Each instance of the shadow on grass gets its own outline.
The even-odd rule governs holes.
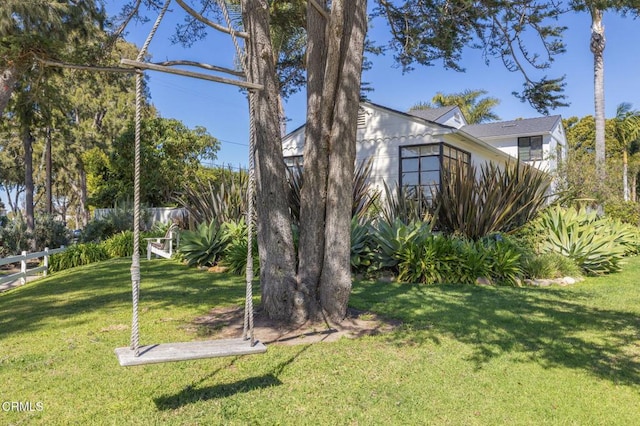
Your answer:
[[[203,377],[194,383],[185,387],[182,391],[174,395],[166,395],[154,399],[156,407],[160,410],[173,410],[196,402],[229,397],[241,393],[246,393],[254,390],[267,388],[275,386],[279,386],[283,384],[278,377],[281,373],[301,355],[311,347],[311,345],[303,345],[301,349],[287,359],[275,366],[270,372],[260,376],[249,378],[232,383],[214,385],[202,388],[198,387],[200,384],[213,377],[221,370],[219,369]],[[234,357],[229,364],[229,367],[233,366],[238,357]]]
[[[129,313],[131,309],[131,296],[130,259],[116,259],[60,272],[0,295],[0,338],[4,335],[34,331],[51,325],[52,320],[65,322],[68,327],[73,321],[75,325],[82,314],[104,310],[119,311]],[[173,261],[141,261],[141,282],[140,305],[142,310],[151,303],[156,308],[209,304],[215,306],[241,303],[244,298],[244,284],[242,278],[226,275],[216,275],[190,268]]]
[[[622,384],[640,384],[640,316],[631,311],[602,309],[592,306],[582,296],[578,302],[573,299],[576,293],[566,289],[500,288],[445,285],[435,287],[381,283],[359,283],[354,286],[353,304],[404,321],[404,326],[397,332],[387,337],[395,344],[438,344],[445,335],[471,346],[473,354],[470,358],[478,367],[496,357],[515,355],[514,362],[536,362],[547,368],[558,367],[585,370],[598,377]]]
[[[179,393],[172,395],[159,397],[154,399],[156,407],[161,410],[173,410],[183,406],[202,401],[229,397],[238,394],[250,392],[254,390],[268,388],[281,385],[282,383],[277,377],[270,373],[257,377],[249,378],[232,383],[225,383],[202,388],[187,387]]]

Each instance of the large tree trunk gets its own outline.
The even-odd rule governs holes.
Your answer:
[[[353,176],[356,150],[357,120],[359,107],[364,43],[367,29],[366,0],[350,0],[346,2],[341,31],[342,37],[342,44],[340,52],[340,63],[341,67],[337,76],[338,86],[334,101],[331,135],[329,142],[329,149],[324,261],[320,283],[320,297],[322,308],[330,318],[337,321],[344,319],[351,290],[350,249],[351,223],[353,199]],[[327,59],[332,60],[330,50]]]
[[[17,75],[18,73],[15,67],[9,67],[3,70],[0,74],[0,118],[2,118],[4,111],[7,106],[12,94],[17,81],[18,76]]]
[[[603,11],[592,6],[591,11],[592,20],[590,48],[594,57],[594,80],[595,132],[595,148],[596,176],[600,190],[599,196],[603,196],[606,177],[605,158],[605,107],[604,84],[604,59],[603,54],[606,42],[604,31],[604,26],[602,22]]]
[[[305,316],[316,320],[319,313],[319,302],[317,294],[323,260],[324,246],[325,212],[328,165],[328,130],[324,130],[327,136],[323,138],[323,123],[329,124],[322,117],[331,111],[323,107],[323,98],[325,67],[327,63],[326,20],[317,10],[309,6],[307,10],[307,117],[305,131],[303,182],[300,194],[300,226],[298,279],[305,302]],[[326,1],[316,2],[326,9]]]
[[[309,6],[308,17],[309,38],[308,65],[308,110],[304,158],[304,182],[301,194],[301,225],[299,278],[303,292],[307,298],[308,315],[313,319],[317,312],[318,304],[326,316],[335,321],[344,319],[351,287],[350,260],[350,233],[353,175],[364,40],[366,32],[366,0],[344,1],[334,0],[328,25],[319,20],[321,15]]]
[[[258,225],[258,240],[260,263],[260,277],[263,308],[269,317],[277,320],[296,321],[294,305],[298,306],[300,298],[296,297],[295,257],[286,187],[285,168],[282,152],[278,105],[279,89],[273,59],[273,55],[270,37],[268,4],[266,0],[242,0],[244,26],[250,37],[247,47],[248,80],[265,85],[264,89],[255,93],[252,113],[256,131],[255,164],[256,168],[256,202]]]
[[[295,322],[318,319],[322,314],[337,322],[344,318],[351,287],[350,262],[350,234],[353,174],[364,39],[366,32],[366,0],[332,0],[329,22],[312,5],[308,5],[308,111],[304,158],[304,184],[301,195],[301,227],[298,281],[294,279],[294,258],[286,189],[285,170],[279,135],[278,90],[270,40],[267,2],[263,0],[242,0],[245,28],[251,38],[247,44],[250,81],[263,83],[264,90],[256,93],[254,115],[257,133],[256,165],[257,181],[258,239],[260,253],[262,296],[263,307],[270,317]],[[315,1],[326,9],[327,1]]]

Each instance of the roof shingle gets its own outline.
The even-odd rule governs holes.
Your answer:
[[[517,135],[522,135],[540,133],[548,133],[554,130],[561,118],[559,115],[541,117],[489,123],[477,124],[463,126],[460,130],[479,138],[495,137]]]

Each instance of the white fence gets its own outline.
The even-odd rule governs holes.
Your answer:
[[[168,208],[150,208],[142,209],[147,212],[150,225],[157,223],[161,223],[163,224],[170,223],[173,218],[181,217],[187,214],[186,208]],[[102,219],[116,210],[109,208],[105,208],[103,209],[95,209],[94,214],[94,219]]]
[[[25,284],[28,276],[31,276],[42,272],[45,277],[48,271],[49,256],[58,253],[65,251],[66,247],[63,246],[57,249],[50,250],[47,248],[40,252],[30,253],[23,251],[21,255],[8,257],[0,259],[0,266],[9,264],[20,263],[20,272],[5,276],[0,276],[0,284],[9,283],[20,279],[21,284]],[[44,265],[29,269],[27,268],[28,260],[43,258],[43,264]]]

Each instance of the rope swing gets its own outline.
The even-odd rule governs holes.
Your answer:
[[[255,127],[255,90],[263,89],[261,85],[245,81],[228,79],[182,70],[171,69],[168,65],[143,63],[149,45],[159,26],[172,0],[167,0],[160,12],[157,19],[135,61],[123,59],[122,64],[132,66],[136,69],[135,153],[134,162],[134,242],[131,270],[133,308],[130,346],[116,349],[115,351],[121,366],[127,366],[228,356],[246,355],[266,352],[266,348],[262,343],[255,340],[254,333],[252,284],[253,278],[253,262],[252,249],[254,205],[255,163],[254,157],[256,132]],[[140,249],[139,245],[140,225],[140,179],[141,161],[140,154],[141,114],[143,103],[142,87],[143,69],[149,69],[234,85],[248,89],[250,125],[249,132],[249,180],[248,184],[246,220],[248,233],[247,238],[246,290],[243,333],[242,338],[160,344],[140,346],[139,319],[138,310],[140,287]],[[242,75],[246,77],[246,59],[237,39],[237,35],[247,38],[246,34],[233,30],[225,0],[217,0],[227,25],[226,29],[216,24],[214,28],[229,34],[232,40],[243,71]],[[192,11],[180,0],[176,0],[188,13]],[[205,68],[221,71],[220,67],[206,66]],[[174,64],[184,64],[184,61],[175,61]],[[240,73],[233,71],[236,76]]]

